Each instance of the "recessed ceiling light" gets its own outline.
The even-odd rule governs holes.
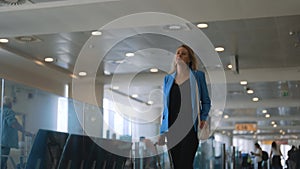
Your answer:
[[[229,65],[228,63],[227,68],[232,69],[233,67],[230,63]]]
[[[267,111],[265,108],[263,111],[262,109],[262,113],[265,113],[263,114],[267,113]]]
[[[115,61],[114,62],[114,63],[119,64],[121,64],[125,62],[125,60],[117,60]]]
[[[225,50],[224,47],[219,46],[221,47],[217,47],[216,46],[215,51],[219,52],[223,52]]]
[[[19,42],[24,43],[39,42],[43,41],[35,36],[18,36],[20,37],[15,37],[14,39]]]
[[[50,57],[46,57],[45,56],[44,61],[48,63],[54,62],[54,58]]]
[[[112,89],[115,90],[119,90],[119,86],[113,86]]]
[[[275,121],[272,121],[271,124],[274,125],[275,123]]]
[[[147,103],[147,104],[152,105],[154,102],[151,100],[150,99]]]
[[[226,119],[229,118],[229,115],[224,115],[225,120]]]
[[[200,23],[196,25],[198,26],[196,27],[203,29],[208,27],[208,24],[204,23]]]
[[[87,72],[82,71],[77,74],[82,77],[84,76],[87,76]]]
[[[109,71],[105,70],[104,69],[104,74],[107,75],[111,75],[111,73]]]
[[[223,114],[223,111],[218,111],[218,114],[221,115]]]
[[[252,101],[256,102],[260,100],[259,99],[258,97],[254,97],[253,99],[252,97]]]
[[[137,98],[139,96],[136,94],[132,94],[131,97],[133,98]]]
[[[128,53],[126,53],[125,56],[128,57],[132,57],[136,54],[130,52]]]
[[[151,68],[150,71],[151,72],[156,73],[154,72],[158,72],[158,69],[156,68]]]
[[[170,25],[169,24],[168,29],[173,30],[180,30],[182,27],[179,25]]]
[[[8,39],[4,38],[0,38],[0,43],[8,43],[10,41]]]
[[[273,127],[276,128],[277,126],[277,124],[274,124]]]
[[[248,83],[248,82],[244,80],[239,82],[241,83],[239,84],[243,85],[247,85]]]
[[[289,35],[294,35],[294,32],[293,31],[289,31]]]
[[[45,64],[44,63],[40,61],[36,60],[33,62],[36,63],[36,64],[41,66]]]
[[[247,91],[248,94],[253,94],[255,92],[253,90],[249,89]]]
[[[77,76],[73,74],[70,74],[70,78],[71,77],[75,79],[77,79]]]
[[[90,33],[93,35],[96,36],[102,35],[102,32],[100,31],[94,31]]]
[[[266,118],[270,118],[270,114],[266,114],[265,116]]]

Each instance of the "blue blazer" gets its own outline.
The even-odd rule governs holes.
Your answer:
[[[198,128],[198,110],[196,102],[196,96],[195,89],[197,83],[198,85],[198,90],[199,94],[198,95],[198,99],[200,102],[199,107],[200,105],[199,111],[200,109],[200,119],[202,120],[206,120],[208,116],[211,106],[211,101],[209,97],[207,86],[205,78],[205,74],[201,71],[196,71],[190,70],[190,76],[189,80],[190,80],[191,95],[193,115],[193,121],[195,121],[194,126],[195,131],[197,132]],[[169,109],[168,111],[169,103],[169,97],[171,88],[174,82],[176,76],[176,72],[174,72],[174,73],[166,75],[164,79],[163,88],[163,104],[162,123],[160,129],[160,134],[164,133],[168,131],[168,121]]]

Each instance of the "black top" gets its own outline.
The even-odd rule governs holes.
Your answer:
[[[191,94],[190,85],[190,80],[188,79],[180,85],[178,85],[174,80],[174,82],[171,88],[169,102],[169,117],[168,121],[169,127],[170,129],[171,126],[175,121],[178,116],[178,115],[182,116],[178,122],[178,123],[183,125],[185,124],[189,124],[193,123],[192,116]]]

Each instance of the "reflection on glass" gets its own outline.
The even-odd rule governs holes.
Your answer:
[[[60,97],[59,99],[58,97],[58,102],[57,119],[57,131],[66,132],[68,132],[68,100],[66,98]]]

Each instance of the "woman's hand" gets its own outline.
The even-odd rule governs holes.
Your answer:
[[[199,126],[198,125],[199,129],[203,129],[202,128],[207,126],[207,125],[206,121],[200,121]]]
[[[163,134],[159,136],[157,144],[161,146],[166,144],[165,139],[166,138],[165,134]]]

